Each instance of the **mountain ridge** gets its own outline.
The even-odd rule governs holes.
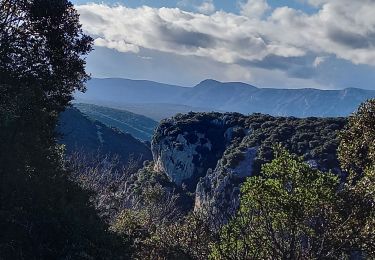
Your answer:
[[[158,109],[162,111],[156,120],[171,116],[176,113],[186,113],[190,111],[199,112],[210,112],[214,111],[227,112],[238,112],[243,114],[260,113],[276,116],[284,116],[307,117],[313,116],[324,117],[347,116],[356,110],[360,103],[375,96],[375,91],[356,88],[347,88],[339,90],[324,90],[311,88],[295,89],[260,88],[241,82],[222,82],[208,78],[193,87],[184,87],[142,80],[117,79],[93,79],[88,82],[87,93],[76,95],[78,102],[84,102],[88,100],[92,103],[97,104],[104,101],[106,106],[112,107],[117,103],[117,107],[131,104],[135,105],[159,104]],[[187,106],[182,110],[172,106],[161,108],[160,104],[174,104],[180,106]]]

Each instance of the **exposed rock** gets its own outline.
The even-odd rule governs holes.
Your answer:
[[[234,168],[230,168],[223,166],[222,160],[219,161],[215,171],[209,170],[204,178],[201,179],[197,185],[194,210],[206,213],[213,217],[221,222],[225,222],[228,218],[230,216],[234,215],[238,208],[239,204],[240,184],[248,177],[252,176],[253,172],[252,167],[258,149],[254,147],[249,147],[244,153],[243,160]]]
[[[318,164],[316,160],[308,160],[307,163],[311,168],[316,169],[317,169],[319,165]]]
[[[212,146],[210,141],[202,134],[194,132],[195,140],[194,144],[189,142],[184,135],[180,134],[174,139],[168,137],[164,138],[158,143],[153,145],[152,149],[155,165],[154,170],[157,171],[166,173],[172,181],[179,185],[183,183],[183,181],[189,180],[194,175],[203,175],[204,168],[201,165],[205,156],[197,151],[206,149],[208,153],[211,152]]]
[[[211,114],[203,114],[202,121],[194,121],[184,122],[181,118],[189,118],[189,115],[182,115],[169,119],[163,121],[157,129],[152,142],[152,151],[155,165],[154,168],[155,171],[163,172],[169,176],[170,180],[179,185],[185,184],[190,191],[194,192],[200,177],[204,177],[208,169],[216,167],[217,162],[222,156],[227,146],[231,144],[233,123],[237,114],[225,114],[213,113]]]
[[[230,169],[231,172],[236,175],[242,178],[252,176],[253,170],[253,163],[255,158],[257,154],[257,148],[255,147],[248,147],[244,153],[243,151],[243,155],[244,159],[233,169]]]
[[[272,146],[280,142],[291,152],[303,157],[311,166],[323,170],[331,170],[337,173],[339,168],[336,151],[338,143],[337,134],[345,125],[345,119],[335,118],[310,118],[304,119],[276,117],[258,114],[246,116],[236,113],[190,113],[186,115],[179,114],[172,118],[162,121],[156,131],[152,141],[152,150],[154,161],[154,171],[165,173],[171,181],[181,187],[186,187],[190,193],[195,192],[194,210],[208,213],[219,222],[225,222],[229,216],[235,213],[239,205],[240,186],[246,178],[260,173],[263,164],[271,161],[273,157]]]

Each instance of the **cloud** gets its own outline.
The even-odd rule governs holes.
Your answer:
[[[121,52],[131,52],[138,53],[139,51],[139,47],[136,45],[127,43],[123,40],[113,41],[115,40],[109,40],[101,38],[96,38],[94,41],[94,45],[97,46],[102,47],[106,47],[108,48],[117,50]]]
[[[331,87],[326,84],[320,84],[311,79],[300,79],[292,78],[285,72],[278,70],[271,71],[266,68],[251,68],[236,64],[229,64],[217,62],[203,57],[183,56],[176,54],[141,48],[138,54],[130,52],[120,53],[112,49],[101,47],[97,47],[95,51],[90,54],[87,61],[88,70],[95,77],[118,77],[136,79],[145,79],[191,87],[208,78],[213,78],[222,81],[237,81],[246,82],[255,86],[283,88],[294,88],[309,87],[324,88]],[[141,59],[139,56],[151,57],[148,59]]]
[[[197,10],[201,13],[206,14],[212,14],[216,10],[215,6],[213,2],[213,0],[208,0],[204,1],[201,5],[197,6]]]
[[[197,12],[208,15],[214,13],[216,10],[216,8],[213,0],[180,0],[177,2],[177,6],[183,8],[185,8],[197,11]]]
[[[268,11],[270,8],[266,0],[248,0],[245,2],[240,2],[240,13],[245,16],[252,18],[262,18],[266,11]]]
[[[136,8],[130,8],[120,5],[113,6],[102,4],[89,4],[76,6],[80,14],[84,30],[96,38],[95,45],[114,49],[120,52],[137,52],[142,48],[186,56],[197,56],[228,64],[242,64],[246,63],[261,67],[268,63],[271,56],[275,64],[282,64],[283,68],[275,68],[287,70],[291,67],[295,70],[295,62],[301,58],[314,57],[314,59],[299,66],[305,66],[307,71],[323,62],[322,57],[331,56],[349,61],[355,64],[375,65],[375,0],[309,0],[310,4],[318,7],[317,13],[309,14],[286,6],[271,10],[266,0],[249,0],[241,3],[241,14],[235,14],[222,11],[216,11],[211,0],[202,2],[199,12],[189,12],[183,11],[178,8],[153,8],[145,6]],[[305,76],[303,72],[294,74],[299,77]],[[287,59],[289,65],[284,65]]]

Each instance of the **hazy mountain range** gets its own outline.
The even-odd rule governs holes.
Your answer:
[[[165,84],[150,81],[121,79],[93,79],[88,82],[86,93],[76,93],[77,102],[82,102],[96,104],[123,109],[150,117],[156,120],[171,116],[177,113],[218,111],[223,112],[239,112],[245,114],[258,112],[278,116],[291,116],[302,117],[317,116],[321,117],[334,116],[346,116],[355,111],[359,104],[367,99],[375,97],[375,91],[352,88],[340,90],[296,89],[283,89],[261,88],[239,82],[220,82],[213,80],[206,80],[191,88]]]

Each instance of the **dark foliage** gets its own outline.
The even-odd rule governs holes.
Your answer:
[[[258,147],[258,153],[254,163],[254,170],[256,174],[260,173],[260,168],[262,164],[269,162],[273,159],[273,152],[272,148],[274,144],[280,143],[291,152],[303,157],[307,161],[314,160],[320,169],[337,171],[339,167],[336,151],[339,144],[338,134],[344,127],[347,121],[345,118],[311,118],[275,117],[267,115],[258,114],[254,114],[247,116],[236,113],[228,113],[224,114],[216,113],[190,113],[186,115],[177,115],[172,119],[175,121],[167,120],[162,121],[155,134],[153,142],[158,142],[162,136],[176,137],[179,134],[185,135],[186,139],[196,141],[191,137],[198,133],[204,133],[208,140],[210,140],[213,146],[212,150],[216,152],[208,155],[212,160],[205,160],[210,163],[205,166],[208,168],[214,168],[218,159],[224,154],[223,159],[225,164],[230,167],[235,167],[242,160],[243,152],[247,147]],[[225,137],[225,132],[232,127],[230,139]],[[197,151],[202,155],[205,151]]]
[[[142,161],[151,160],[152,156],[150,149],[146,144],[135,138],[130,134],[121,132],[118,128],[110,128],[98,121],[89,118],[75,108],[69,108],[60,115],[58,124],[56,131],[62,136],[58,140],[58,142],[64,144],[66,150],[66,154],[70,155],[78,151],[89,156],[95,155],[99,153],[103,155],[109,155],[110,157],[117,156],[121,164],[126,165],[130,158],[139,159],[139,169],[142,165]]]
[[[61,149],[56,145],[54,129],[57,121],[58,114],[65,109],[71,99],[73,90],[83,90],[88,76],[85,71],[85,61],[82,57],[90,51],[92,39],[83,33],[80,26],[77,13],[70,2],[66,0],[0,0],[0,230],[0,254],[2,259],[62,259],[113,258],[115,251],[110,249],[117,246],[116,237],[107,232],[105,223],[97,216],[96,212],[89,202],[89,195],[66,177],[70,172],[63,166]]]

